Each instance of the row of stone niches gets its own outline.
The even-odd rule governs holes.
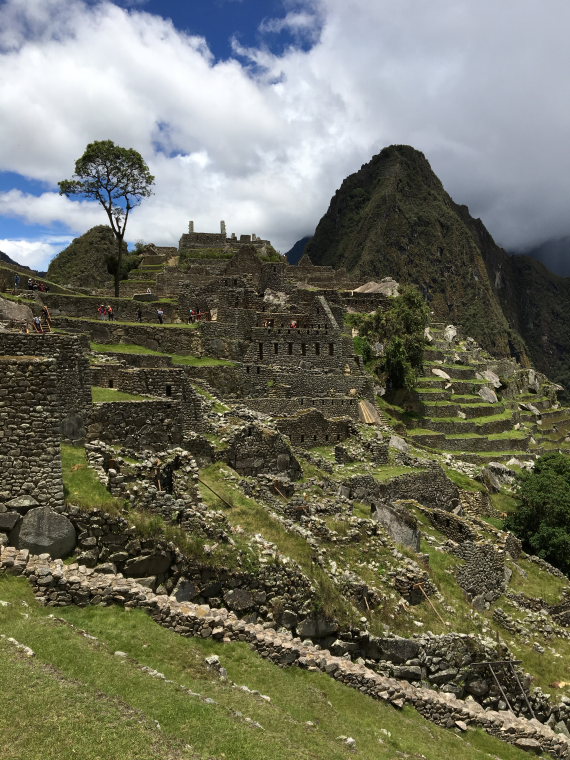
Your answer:
[[[307,356],[307,346],[314,345],[314,355],[318,356],[321,355],[321,343],[307,344],[308,343],[295,344],[288,341],[287,346],[286,354],[290,356],[294,355],[294,345],[300,345],[300,356]],[[267,351],[271,355],[267,346],[272,344],[265,344],[262,342],[258,342],[258,355],[260,360],[263,360],[264,356],[264,351]],[[328,343],[328,356],[334,356],[335,352],[333,342]],[[273,355],[279,355],[279,342],[273,342]]]

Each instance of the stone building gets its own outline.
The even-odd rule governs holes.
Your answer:
[[[46,506],[56,509],[63,509],[64,499],[59,430],[60,390],[56,360],[37,356],[16,356],[2,355],[0,359],[0,471],[2,475],[0,486],[0,513],[15,508]]]

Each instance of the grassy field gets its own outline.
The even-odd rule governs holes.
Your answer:
[[[92,400],[94,403],[101,402],[134,401],[152,400],[154,397],[143,395],[133,394],[125,392],[112,388],[92,386]]]
[[[436,760],[451,754],[455,760],[523,760],[528,755],[477,730],[447,731],[427,722],[410,708],[398,711],[339,684],[325,675],[297,669],[281,669],[259,657],[245,645],[183,638],[157,625],[141,611],[98,607],[58,609],[56,618],[50,609],[38,607],[25,580],[0,576],[0,599],[9,604],[0,607],[0,627],[4,634],[34,649],[35,657],[24,657],[7,639],[0,638],[0,674],[4,687],[0,692],[0,748],[3,760],[57,760],[76,757],[82,760],[184,760],[341,760],[354,756],[367,760]],[[204,657],[217,653],[230,678],[225,682],[205,666]],[[345,735],[356,739],[357,753],[351,752],[338,737]],[[232,686],[232,681],[268,696],[270,701]],[[152,677],[143,667],[158,670],[165,678]]]
[[[157,351],[133,344],[103,344],[92,342],[90,345],[92,351],[99,352],[104,352],[151,355],[170,357],[174,364],[192,366],[231,366],[233,362],[226,360],[209,357],[198,357],[190,355],[178,354],[169,354]]]

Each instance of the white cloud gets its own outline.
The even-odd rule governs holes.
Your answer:
[[[80,0],[6,0],[0,7],[0,105],[0,168],[50,183],[71,175],[74,162],[89,141],[107,138],[141,151],[157,178],[156,194],[132,214],[128,236],[174,245],[191,217],[199,230],[216,230],[221,217],[235,233],[252,232],[272,239],[281,250],[312,230],[342,179],[388,143],[409,143],[424,151],[456,201],[467,203],[505,246],[518,246],[570,233],[567,200],[570,195],[570,153],[566,148],[570,116],[566,30],[570,27],[570,4],[565,0],[549,0],[548,7],[538,0],[429,0],[317,0],[289,3],[285,19],[265,21],[267,34],[284,29],[321,33],[310,51],[292,48],[277,58],[266,46],[239,52],[250,57],[215,63],[203,38],[178,32],[170,22],[136,9],[127,11],[107,1],[91,6]],[[0,213],[43,225],[63,221],[75,235],[105,220],[104,212],[91,204],[74,204],[50,191],[35,197],[13,191],[0,194]]]
[[[47,263],[59,252],[69,245],[72,239],[71,237],[63,236],[52,236],[41,240],[11,239],[0,239],[0,250],[14,260],[33,269],[41,271],[47,267]]]

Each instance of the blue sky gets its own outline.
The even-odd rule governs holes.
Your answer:
[[[74,163],[90,141],[108,139],[140,151],[156,178],[155,193],[130,216],[127,238],[174,246],[192,218],[198,230],[217,230],[223,218],[230,232],[259,234],[284,252],[298,239],[312,232],[341,182],[387,144],[407,143],[423,151],[452,196],[484,221],[499,243],[512,250],[570,234],[567,200],[570,196],[570,62],[567,54],[570,2],[549,0],[547,12],[540,0],[373,0],[24,0],[0,0],[0,249],[21,262],[41,269],[70,239],[107,220],[98,204],[74,202],[57,195],[57,181],[72,175]]]

